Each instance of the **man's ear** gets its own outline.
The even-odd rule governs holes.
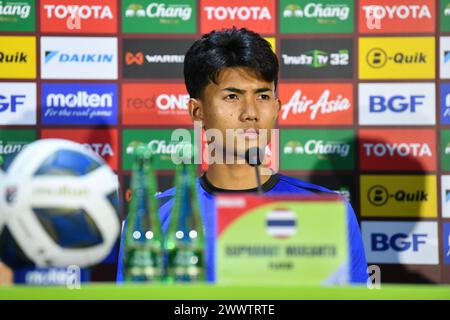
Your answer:
[[[191,98],[190,97],[188,104],[189,114],[192,120],[195,121],[203,121],[204,119],[203,105],[201,101],[197,99]]]

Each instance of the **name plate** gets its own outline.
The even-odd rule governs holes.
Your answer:
[[[285,284],[320,285],[347,284],[349,277],[349,270],[348,266],[349,254],[347,235],[347,215],[345,203],[336,197],[316,198],[296,196],[218,195],[216,199],[217,214],[216,277],[218,283],[238,283]]]

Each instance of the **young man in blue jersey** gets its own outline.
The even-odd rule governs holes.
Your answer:
[[[244,161],[246,151],[253,147],[264,149],[275,126],[281,103],[276,94],[278,75],[278,60],[269,43],[259,35],[249,30],[233,28],[219,31],[213,31],[194,42],[185,57],[184,66],[185,85],[190,96],[189,110],[192,120],[200,122],[204,130],[216,130],[223,139],[219,142],[215,140],[215,147],[222,147],[224,157],[231,152],[233,161],[217,161],[209,164],[207,172],[197,179],[199,202],[205,228],[207,240],[215,236],[212,232],[214,209],[214,195],[218,192],[257,192],[257,186],[255,169]],[[265,194],[290,193],[313,196],[333,192],[324,188],[292,178],[282,174],[271,172],[261,165],[260,172],[262,190]],[[350,253],[350,282],[355,283],[365,283],[367,279],[367,267],[362,240],[355,214],[350,205],[346,201],[348,218],[348,234]],[[167,229],[171,210],[174,201],[175,189],[171,188],[158,196],[161,202],[159,213],[164,232]],[[118,282],[123,280],[122,237],[117,278]],[[231,129],[237,133],[232,137],[233,141],[227,141],[226,131]]]

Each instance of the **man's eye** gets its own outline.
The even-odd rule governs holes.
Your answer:
[[[225,99],[228,100],[236,100],[238,98],[236,94],[230,94],[226,96]]]
[[[270,96],[265,94],[263,94],[258,97],[262,100],[270,100]]]

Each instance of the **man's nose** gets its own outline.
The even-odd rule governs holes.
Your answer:
[[[256,102],[253,98],[247,98],[249,99],[245,99],[241,115],[241,120],[244,121],[258,121],[259,117],[258,110]]]

